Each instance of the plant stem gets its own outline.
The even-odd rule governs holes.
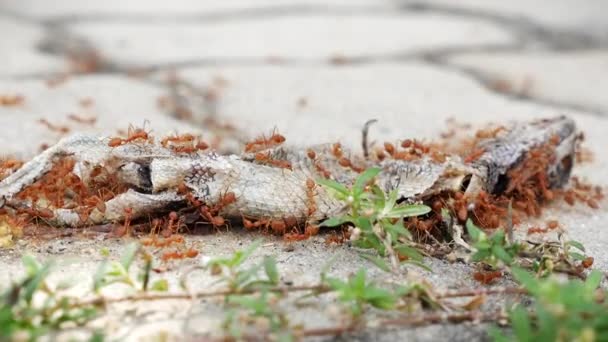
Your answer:
[[[294,336],[301,338],[308,337],[339,336],[348,333],[353,333],[381,328],[384,329],[388,326],[397,327],[414,327],[427,326],[442,323],[483,322],[495,322],[501,320],[508,319],[508,316],[502,311],[497,311],[486,313],[479,311],[470,311],[466,312],[446,313],[445,312],[435,313],[426,313],[414,315],[407,315],[400,317],[389,319],[385,319],[374,322],[373,326],[363,323],[359,325],[349,324],[351,325],[341,325],[295,331]],[[241,338],[246,341],[251,341],[270,340],[271,336],[269,334],[265,335],[245,335]],[[226,340],[222,338],[218,340]]]
[[[92,305],[104,305],[130,301],[144,301],[167,300],[186,300],[210,297],[235,295],[236,294],[252,294],[261,292],[263,290],[255,289],[246,289],[240,291],[230,290],[208,291],[204,292],[188,293],[158,294],[153,294],[147,293],[130,295],[124,297],[108,298],[101,296],[86,300],[73,303],[70,307],[80,307]],[[302,286],[282,286],[265,289],[270,292],[281,292],[286,293],[293,292],[312,291],[320,293],[327,292],[331,290],[328,286],[322,285],[304,285]]]

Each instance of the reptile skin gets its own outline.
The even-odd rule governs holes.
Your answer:
[[[74,209],[54,209],[54,217],[49,222],[54,225],[83,226],[125,220],[125,208],[131,208],[131,219],[165,211],[171,208],[188,205],[185,196],[177,191],[183,183],[199,201],[212,207],[229,191],[236,195],[236,202],[224,208],[221,214],[226,217],[277,218],[293,217],[299,221],[318,221],[344,211],[344,204],[336,200],[321,186],[315,186],[312,195],[317,210],[309,216],[310,192],[307,187],[307,180],[320,178],[314,163],[307,155],[307,148],[297,149],[275,148],[268,151],[273,158],[290,161],[293,170],[256,163],[253,155],[220,155],[213,152],[178,153],[154,143],[132,143],[110,148],[108,138],[80,135],[75,135],[62,140],[25,164],[18,170],[0,182],[0,204],[15,207],[32,205],[15,197],[19,192],[46,174],[59,159],[69,157],[76,161],[73,172],[87,185],[93,168],[100,166],[117,175],[119,181],[129,186],[129,190],[106,202],[105,212],[95,209],[84,222]],[[473,163],[466,163],[458,156],[449,156],[441,163],[429,157],[408,161],[401,160],[369,161],[345,149],[344,154],[363,167],[379,167],[383,170],[378,177],[378,184],[386,191],[397,190],[401,199],[411,202],[419,202],[438,192],[463,190],[472,197],[481,191],[497,194],[504,190],[505,178],[509,170],[520,164],[530,150],[552,141],[555,146],[555,158],[548,171],[551,187],[559,187],[568,181],[573,159],[577,137],[574,121],[564,116],[508,125],[494,137],[482,141],[477,145],[485,151]],[[346,185],[354,183],[357,173],[340,165],[331,153],[331,145],[311,146],[317,156],[317,162],[322,163],[336,181]]]

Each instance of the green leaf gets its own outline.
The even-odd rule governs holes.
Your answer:
[[[321,283],[322,282],[324,282],[327,277],[327,274],[332,266],[336,261],[337,257],[337,255],[334,255],[326,262],[325,263],[321,269],[320,276]]]
[[[340,291],[345,289],[345,288],[349,286],[344,282],[341,280],[336,278],[326,277],[324,280],[329,286],[332,290],[336,291]]]
[[[593,270],[588,276],[585,282],[585,288],[587,293],[594,291],[599,287],[601,281],[603,276],[602,273],[596,270]]]
[[[277,342],[291,342],[296,341],[295,337],[289,332],[282,332],[278,334],[277,338]]]
[[[124,268],[125,270],[129,269],[136,256],[139,249],[139,244],[134,242],[127,246],[127,247],[121,258],[120,263]]]
[[[498,245],[494,245],[492,248],[492,252],[496,258],[497,258],[502,261],[506,264],[509,265],[513,262],[513,258],[503,247]]]
[[[235,253],[235,257],[232,262],[230,266],[234,267],[239,266],[248,258],[252,255],[255,250],[261,246],[263,240],[261,239],[257,239],[242,251],[238,251]]]
[[[366,270],[362,268],[360,268],[354,276],[349,279],[349,283],[351,286],[351,288],[359,290],[361,292],[363,292],[365,288],[366,274]]]
[[[387,232],[393,233],[395,236],[395,240],[401,237],[405,237],[407,239],[411,239],[412,237],[411,232],[407,229],[405,227],[403,221],[403,219],[399,219],[396,223],[392,223],[391,224],[389,220],[383,220],[382,219],[381,224]]]
[[[514,267],[513,266],[512,270],[513,277],[527,290],[534,295],[540,295],[540,286],[538,281],[533,275],[526,271],[520,268]]]
[[[586,259],[586,256],[582,254],[574,252],[571,252],[567,254],[575,260],[579,260],[580,261]]]
[[[427,265],[420,261],[414,260],[406,260],[405,262],[406,264],[410,264],[421,268],[431,273],[434,273],[432,269]]]
[[[472,240],[476,242],[485,239],[486,235],[482,230],[475,225],[471,219],[467,219],[466,225],[467,231]]]
[[[557,339],[558,325],[555,317],[550,313],[542,306],[536,305],[537,310],[536,311],[538,327],[538,334],[535,336],[537,341],[556,341]]]
[[[353,220],[354,225],[364,231],[370,232],[372,230],[373,224],[371,219],[366,217],[359,217]]]
[[[474,246],[477,250],[482,251],[486,250],[490,250],[492,247],[491,243],[485,240],[473,244],[475,245]]]
[[[493,341],[496,342],[510,342],[511,340],[503,334],[501,330],[496,327],[490,327],[489,331],[488,332],[489,336],[491,336]]]
[[[257,274],[262,266],[262,265],[257,264],[259,265],[255,265],[249,269],[242,271],[237,272],[237,276],[236,277],[235,282],[238,287],[244,287],[248,284],[246,283],[251,280],[251,278]]]
[[[571,240],[566,243],[566,244],[574,247],[578,249],[583,252],[585,252],[585,247],[582,245],[583,244],[577,241]]]
[[[479,249],[471,258],[473,259],[471,260],[476,262],[480,261],[485,261],[491,257],[491,254],[489,249]]]
[[[232,304],[236,304],[245,308],[247,308],[257,313],[260,313],[266,311],[266,303],[259,298],[254,298],[251,296],[228,296],[228,302]]]
[[[387,207],[387,209],[392,209],[397,203],[397,201],[399,197],[399,192],[395,189],[388,193],[388,197],[386,201],[389,204],[385,207]]]
[[[431,208],[425,205],[402,205],[393,208],[390,212],[383,216],[390,218],[398,218],[411,217],[423,215],[429,213],[431,210]]]
[[[385,248],[383,244],[378,238],[377,236],[373,235],[373,233],[369,233],[366,237],[355,241],[354,245],[361,248],[371,248],[375,249],[378,253],[379,255],[384,256],[386,252]]]
[[[142,276],[142,289],[144,292],[147,291],[150,278],[150,276],[152,268],[152,257],[150,256],[145,259],[145,263]]]
[[[388,310],[394,308],[396,301],[396,296],[386,290],[379,288],[370,286],[365,288],[364,295],[364,300],[373,306],[380,309]]]
[[[449,210],[445,208],[441,208],[441,216],[443,221],[449,222],[452,220],[452,216]]]
[[[400,297],[402,297],[410,295],[415,290],[415,286],[410,285],[406,286],[402,285],[397,285],[397,286],[394,290],[394,295],[399,298]]]
[[[395,201],[391,201],[390,196],[390,194],[388,200],[385,198],[386,196],[384,192],[379,186],[374,184],[371,188],[371,192],[374,194],[375,198],[375,205],[377,206],[376,210],[383,209],[381,208],[391,207],[394,205]]]
[[[317,183],[328,188],[332,189],[338,193],[344,196],[348,196],[350,192],[349,191],[345,186],[335,181],[327,179],[324,179],[320,178],[322,179],[317,179],[316,182]]]
[[[32,255],[27,254],[22,257],[22,262],[25,268],[26,272],[27,275],[31,277],[36,275],[40,270],[42,266],[41,265]]]
[[[105,340],[105,336],[103,332],[101,331],[95,331],[91,337],[89,338],[88,342],[104,342]]]
[[[350,221],[350,217],[346,216],[342,216],[340,217],[332,217],[325,220],[319,225],[322,227],[334,227],[339,226],[345,223]]]
[[[32,299],[34,294],[40,287],[46,277],[50,272],[51,265],[47,263],[40,268],[34,275],[29,277],[29,278],[24,284],[25,289],[24,292],[24,296],[25,300],[29,303]]]
[[[102,262],[97,269],[97,270],[94,275],[93,280],[93,288],[95,292],[98,292],[103,286],[107,268],[108,268],[108,262],[107,260],[103,260]]]
[[[357,196],[361,194],[364,190],[365,186],[381,172],[381,168],[370,168],[366,170],[361,174],[359,176],[355,181],[354,185],[353,186],[353,195]]]
[[[165,279],[160,279],[153,282],[151,288],[152,291],[166,292],[169,288],[169,284],[167,280]]]
[[[366,254],[360,254],[360,258],[361,257],[371,262],[375,265],[382,270],[386,272],[391,272],[390,268],[384,259],[377,256],[370,255]]]
[[[509,317],[516,337],[518,341],[531,341],[533,337],[531,327],[531,322],[527,311],[521,307],[517,305],[510,313]]]
[[[395,246],[394,248],[398,253],[404,256],[407,256],[409,259],[417,261],[422,261],[423,259],[423,255],[416,249],[410,246],[409,246],[402,244],[403,245]]]
[[[106,247],[102,247],[104,248],[101,248],[99,252],[102,257],[106,258],[110,256],[110,252],[108,248]]]
[[[267,276],[270,282],[274,285],[278,284],[279,280],[279,274],[277,268],[276,261],[273,257],[266,256],[264,259],[264,269]]]
[[[491,240],[496,244],[498,244],[503,245],[505,241],[505,232],[501,229],[499,230],[498,230],[491,236]]]

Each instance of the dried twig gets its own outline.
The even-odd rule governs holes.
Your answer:
[[[369,128],[370,126],[378,121],[377,119],[371,119],[366,122],[363,127],[362,132],[362,143],[363,155],[365,159],[367,159],[369,155],[368,134]]]

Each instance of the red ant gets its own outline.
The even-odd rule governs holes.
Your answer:
[[[251,142],[247,143],[245,147],[245,152],[249,153],[251,152],[255,152],[282,144],[286,140],[284,136],[273,131],[272,135],[268,138],[266,138],[262,135],[263,136],[257,138]]]
[[[150,141],[150,137],[148,132],[147,132],[142,128],[136,128],[130,125],[128,129],[127,136],[126,140],[118,137],[111,138],[107,146],[116,147],[125,144],[138,140]]]
[[[255,159],[257,162],[264,163],[277,167],[292,170],[292,166],[290,162],[289,161],[281,160],[276,160],[272,159],[269,152],[265,153],[259,152],[255,154]]]

